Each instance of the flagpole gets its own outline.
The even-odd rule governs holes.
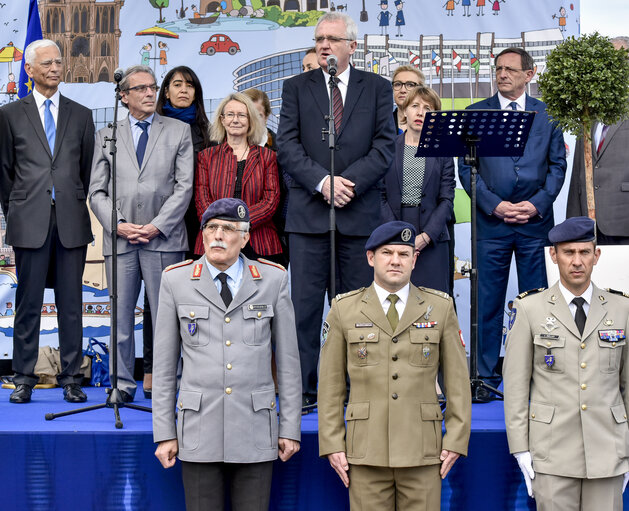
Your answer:
[[[472,70],[471,55],[469,58],[469,68],[468,72],[469,78],[470,98],[470,104],[474,103],[473,102],[472,91]]]
[[[454,104],[454,54],[453,52],[451,59],[451,109],[453,110],[455,109]]]

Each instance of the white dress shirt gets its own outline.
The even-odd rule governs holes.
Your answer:
[[[569,307],[571,313],[574,319],[577,308],[576,304],[572,303],[572,301],[577,295],[572,294],[568,289],[564,287],[560,280],[559,284],[559,288],[565,300]],[[591,281],[589,286],[580,297],[585,299],[583,306],[584,311],[587,317],[592,298],[593,288]]]
[[[502,110],[512,110],[510,104],[513,100],[511,100],[505,97],[498,91],[498,97],[500,104]],[[523,93],[520,97],[513,101],[517,104],[517,111],[524,111],[526,103],[526,93]]]
[[[391,303],[388,297],[391,294],[396,294],[399,298],[395,306],[398,313],[398,317],[401,318],[408,300],[410,289],[410,284],[406,284],[403,288],[394,293],[389,292],[374,282],[374,287],[379,300],[386,316]]]
[[[41,122],[45,133],[45,122],[44,118],[45,108],[45,104],[46,99],[50,99],[51,101],[50,110],[52,114],[56,129],[57,123],[60,97],[60,93],[58,90],[49,98],[47,98],[45,96],[38,92],[36,88],[33,88],[32,94],[37,106]]]

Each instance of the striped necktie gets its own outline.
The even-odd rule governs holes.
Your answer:
[[[340,90],[338,86],[340,80],[336,77],[334,77],[334,81],[336,85],[333,89],[333,113],[334,117],[335,129],[336,133],[338,133],[340,129],[342,123],[343,113],[343,104],[342,95]]]

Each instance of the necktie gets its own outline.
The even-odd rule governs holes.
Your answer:
[[[334,80],[337,86],[333,88],[333,113],[334,117],[335,131],[338,133],[340,129],[342,121],[343,113],[343,106],[342,95],[340,90],[338,86],[339,80],[335,76]]]
[[[599,143],[597,147],[597,155],[601,151],[603,144],[605,140],[606,134],[609,128],[609,126],[605,125],[603,125]]]
[[[227,280],[228,276],[226,273],[222,272],[217,275],[217,277],[221,283],[221,288],[220,295],[224,302],[226,307],[228,307],[232,300],[232,295],[230,290],[227,284]]]
[[[586,321],[586,316],[585,312],[583,308],[583,304],[585,303],[585,299],[581,297],[576,297],[571,301],[577,306],[576,311],[574,319],[577,327],[580,333],[583,334],[584,329]]]
[[[517,102],[511,102],[510,101],[509,106],[512,110],[516,111],[518,110],[518,106]]]
[[[44,126],[47,139],[50,148],[51,154],[55,155],[54,154],[54,149],[56,134],[56,128],[53,115],[50,109],[52,102],[49,98],[44,101],[45,108],[44,113]],[[52,199],[55,200],[55,190],[53,184],[52,193]]]
[[[148,129],[149,123],[145,121],[140,121],[135,124],[142,129],[142,133],[139,139],[136,150],[136,154],[138,162],[139,167],[141,168],[147,144],[148,140]]]
[[[400,298],[395,294],[389,294],[388,299],[390,301],[390,305],[386,315],[389,322],[393,330],[395,330],[399,322],[399,316],[395,305]]]

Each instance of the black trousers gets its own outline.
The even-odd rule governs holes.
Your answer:
[[[82,276],[85,263],[87,247],[65,248],[61,243],[58,236],[55,207],[52,207],[48,235],[42,247],[35,249],[14,247],[18,280],[16,295],[16,312],[14,321],[13,358],[14,383],[34,386],[39,381],[34,371],[38,355],[41,313],[45,288],[50,286],[54,289],[62,370],[56,379],[61,386],[70,383],[81,383],[82,377],[80,370],[82,359]]]
[[[291,255],[291,296],[295,311],[302,376],[302,394],[316,399],[317,389],[317,369],[319,357],[322,319],[326,292],[329,288],[330,270],[330,234],[306,234],[290,233],[289,241]],[[337,294],[369,286],[373,280],[373,269],[368,265],[365,248],[367,237],[342,235],[337,232],[335,241],[336,249]]]
[[[225,507],[225,498],[227,490],[231,503],[231,511],[268,511],[271,487],[273,461],[257,463],[204,463],[182,462],[182,473],[187,511],[223,511]]]

